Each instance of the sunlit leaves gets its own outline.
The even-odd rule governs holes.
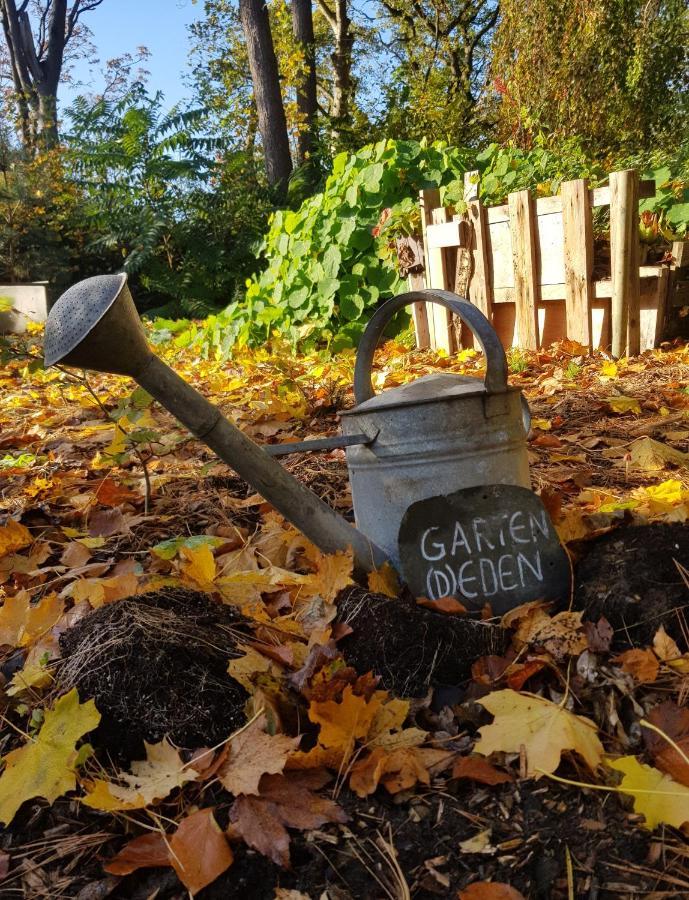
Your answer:
[[[0,821],[8,824],[24,801],[36,797],[43,797],[51,803],[58,797],[76,787],[75,767],[77,756],[76,742],[99,724],[100,716],[92,699],[81,705],[76,688],[58,700],[53,708],[47,711],[42,725],[36,737],[4,756],[5,769],[0,777]]]

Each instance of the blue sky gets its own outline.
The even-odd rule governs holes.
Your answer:
[[[140,44],[148,47],[152,54],[145,67],[151,72],[149,83],[152,91],[162,90],[166,98],[166,106],[171,106],[188,94],[181,77],[187,70],[189,44],[187,25],[202,16],[203,0],[195,4],[190,0],[104,0],[101,6],[85,14],[83,21],[91,29],[98,56],[101,61],[135,51]],[[78,93],[99,92],[104,83],[96,68],[91,81],[88,65],[82,60],[74,66],[73,77],[83,82],[83,86],[61,85],[59,99],[64,108]]]

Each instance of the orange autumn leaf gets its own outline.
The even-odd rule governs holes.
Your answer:
[[[24,525],[10,518],[5,526],[0,527],[0,557],[13,553],[30,545],[33,539],[28,529]]]
[[[124,876],[144,867],[164,867],[170,864],[168,849],[163,835],[158,832],[152,832],[136,838],[130,841],[110,860],[103,867],[104,871],[110,874]]]
[[[425,597],[417,598],[417,605],[430,609],[436,612],[447,614],[460,614],[469,612],[466,607],[454,597],[446,597],[436,600],[432,600]]]
[[[217,824],[212,809],[207,808],[199,810],[184,818],[170,840],[170,862],[180,880],[193,896],[214,881],[233,863],[233,855],[226,837]]]
[[[351,768],[350,787],[360,797],[368,796],[376,790],[379,784],[385,787],[390,794],[395,794],[412,787],[419,782],[426,785],[430,784],[431,769],[439,764],[446,764],[453,756],[453,752],[428,748],[406,747],[389,751],[381,747],[376,747],[368,756],[358,759]]]
[[[367,701],[366,698],[354,694],[350,684],[344,688],[341,701],[337,702],[331,700],[311,702],[308,712],[310,721],[321,726],[318,738],[319,744],[324,747],[341,749],[348,753],[353,746],[355,740],[365,738],[381,705],[381,701],[374,696]]]
[[[141,495],[123,485],[119,484],[110,478],[105,478],[98,486],[95,493],[95,498],[103,506],[115,507],[125,502],[137,501],[141,499]]]
[[[617,656],[614,661],[620,664],[625,672],[631,674],[634,679],[641,684],[648,683],[653,683],[657,678],[659,670],[659,663],[658,659],[650,649],[643,649],[633,648]]]
[[[518,891],[505,883],[495,882],[474,882],[458,892],[458,900],[525,900],[524,896]]]
[[[689,786],[689,727],[689,709],[679,706],[671,700],[667,700],[649,711],[646,720],[660,730],[661,734],[646,727],[642,723],[644,742],[656,768],[667,774],[678,783]]]
[[[494,785],[514,781],[513,776],[506,772],[498,769],[485,759],[481,757],[465,756],[455,760],[451,777],[459,779],[468,779],[489,785]]]

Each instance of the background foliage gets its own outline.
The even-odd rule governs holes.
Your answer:
[[[339,3],[347,15],[340,38],[331,26],[334,7],[324,0],[312,4],[318,100],[310,152],[293,171],[286,195],[267,184],[248,57],[236,0],[203,0],[203,13],[190,33],[193,96],[187,108],[168,110],[162,96],[149,94],[131,66],[120,66],[116,89],[103,97],[81,97],[63,116],[58,147],[38,153],[20,144],[7,118],[0,132],[0,267],[4,281],[48,280],[54,295],[79,278],[101,271],[127,270],[141,311],[161,317],[160,333],[176,332],[179,343],[196,343],[205,352],[227,353],[236,341],[252,344],[280,335],[293,343],[321,341],[334,348],[355,342],[373,307],[402,287],[390,248],[394,234],[412,227],[419,188],[440,185],[449,204],[462,198],[461,176],[468,168],[481,170],[480,194],[486,203],[501,203],[510,191],[528,187],[543,195],[557,192],[562,179],[585,176],[600,184],[612,169],[634,165],[657,180],[657,196],[643,203],[643,239],[657,243],[685,233],[689,219],[689,100],[689,12],[685,0],[578,0],[565,6],[550,0],[533,0],[527,6],[507,0],[428,0],[415,4],[413,12],[396,0]],[[295,98],[307,61],[293,34],[288,0],[269,0],[268,11],[291,147],[305,124]],[[334,118],[334,98],[341,86],[335,60],[344,45],[346,52],[347,117]],[[204,326],[175,320],[208,318]],[[387,218],[379,236],[373,236],[381,217]]]

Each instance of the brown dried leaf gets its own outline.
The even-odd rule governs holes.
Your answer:
[[[425,597],[421,597],[416,601],[419,606],[425,607],[437,612],[448,614],[460,614],[469,612],[466,607],[454,597],[446,597],[435,600],[431,600]]]
[[[233,863],[233,855],[225,836],[217,824],[211,808],[199,810],[183,819],[170,840],[170,862],[180,880],[193,895],[216,880]]]
[[[328,822],[346,822],[348,817],[345,812],[332,800],[320,796],[314,792],[323,786],[331,777],[321,770],[291,772],[286,775],[266,775],[261,779],[259,796],[239,796],[230,809],[230,821],[248,845],[283,867],[289,866],[289,837],[285,826],[301,830],[313,829]]]
[[[679,747],[682,753],[678,752],[672,745],[659,734],[645,727],[643,733],[644,741],[656,767],[669,775],[676,781],[689,787],[689,765],[681,754],[689,757],[689,709],[679,706],[671,700],[667,700],[652,709],[647,716],[648,721],[654,725]]]
[[[130,841],[111,860],[104,864],[103,868],[106,873],[117,875],[127,875],[141,868],[150,867],[162,867],[170,865],[168,847],[162,834],[158,832],[153,832],[145,834]]]
[[[525,900],[524,896],[518,891],[505,883],[481,881],[483,882],[475,882],[458,892],[458,900]]]
[[[465,778],[489,785],[495,785],[515,780],[512,775],[498,769],[485,759],[481,757],[465,756],[455,760],[451,777],[460,779]]]
[[[635,680],[641,684],[648,683],[653,683],[657,678],[659,670],[659,661],[651,649],[641,649],[635,648],[624,652],[613,660],[621,665],[624,671],[632,675]]]
[[[218,779],[229,792],[236,796],[243,794],[258,794],[259,783],[263,774],[277,774],[282,772],[288,757],[299,746],[300,737],[293,738],[280,734],[271,735],[266,733],[267,719],[266,715],[261,715],[229,742],[229,756],[218,771]]]

